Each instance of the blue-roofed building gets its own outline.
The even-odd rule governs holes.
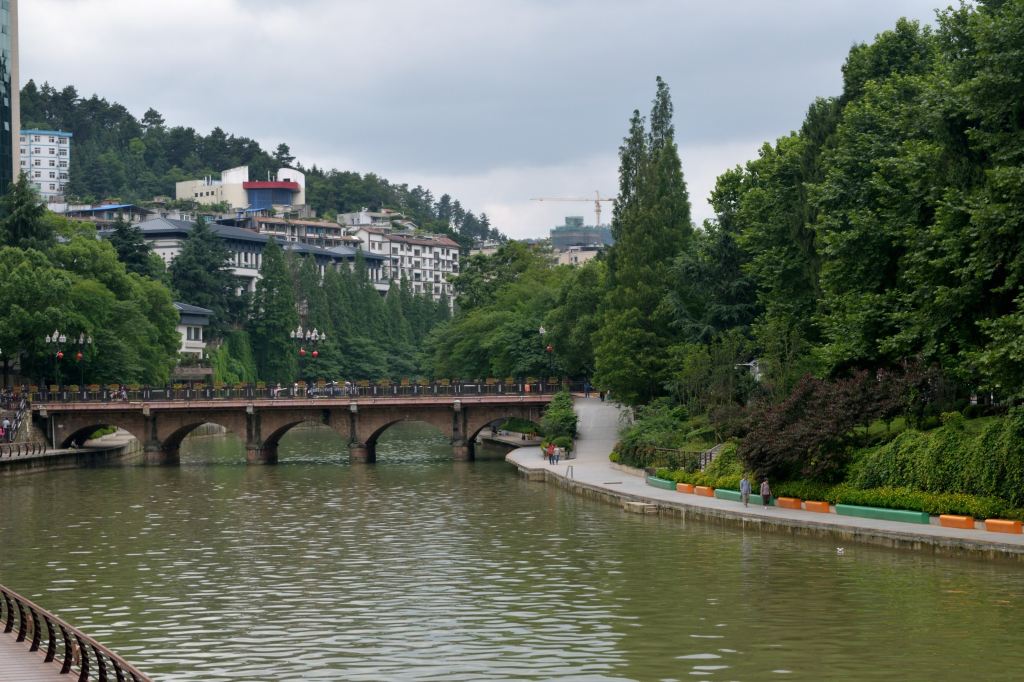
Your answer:
[[[64,215],[69,219],[94,223],[99,229],[110,227],[119,219],[130,224],[142,221],[153,215],[155,211],[132,204],[112,203],[84,206],[69,206]]]

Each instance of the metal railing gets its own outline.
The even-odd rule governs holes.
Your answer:
[[[322,398],[414,398],[494,396],[550,395],[563,389],[579,392],[584,384],[578,382],[524,380],[512,382],[496,381],[465,382],[459,381],[421,383],[384,381],[307,385],[300,383],[280,387],[261,384],[239,384],[231,386],[219,386],[200,383],[175,385],[162,387],[131,386],[120,389],[113,387],[39,387],[33,386],[23,387],[32,403],[121,402],[130,401],[256,400],[261,399],[280,400]]]
[[[26,652],[38,652],[45,642],[46,647],[44,661],[61,665],[60,674],[78,673],[78,682],[117,680],[119,682],[151,682],[151,678],[127,662],[121,657],[70,624],[27,599],[0,585],[0,620],[5,622],[4,633],[17,632],[16,642],[31,642]]]
[[[25,442],[16,442],[12,443],[0,443],[0,460],[15,459],[22,457],[28,457],[33,455],[44,454],[47,452],[48,448],[45,443]]]

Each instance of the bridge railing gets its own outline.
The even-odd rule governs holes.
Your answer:
[[[40,651],[45,645],[44,661],[61,666],[60,674],[78,673],[78,682],[93,680],[104,682],[109,679],[151,682],[150,678],[115,653],[81,631],[55,615],[9,589],[0,585],[0,622],[4,622],[4,633],[16,632],[16,642],[28,642],[27,654]]]
[[[0,460],[5,460],[21,458],[46,453],[48,448],[45,443],[25,442],[15,442],[13,443],[0,443]]]
[[[297,383],[287,386],[269,386],[261,384],[218,385],[195,383],[159,387],[143,386],[54,386],[46,387],[28,386],[23,389],[33,403],[93,403],[129,401],[261,400],[265,399],[278,400],[321,398],[420,398],[498,395],[546,395],[565,389],[576,392],[583,391],[583,382],[553,379],[545,380],[526,379],[509,382],[493,380],[469,381],[393,382],[388,380],[380,381],[334,382],[312,385]]]

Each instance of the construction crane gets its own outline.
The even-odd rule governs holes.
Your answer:
[[[551,198],[549,197],[535,198],[530,199],[536,201],[551,201],[574,202],[584,202],[593,201],[595,213],[595,226],[601,225],[601,202],[614,202],[615,198],[602,197],[598,191],[594,191],[594,198]]]

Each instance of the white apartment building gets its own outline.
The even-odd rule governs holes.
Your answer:
[[[39,192],[46,203],[63,203],[65,189],[69,179],[72,133],[60,131],[36,130],[20,130],[18,144],[20,171],[24,173]]]
[[[452,287],[450,277],[459,274],[459,244],[444,235],[424,233],[417,234],[395,233],[384,227],[363,226],[355,229],[352,234],[360,239],[362,250],[370,257],[384,257],[384,276],[386,280],[400,281],[403,276],[410,281],[414,293],[429,293],[436,301],[444,295],[452,298]]]
[[[406,218],[404,214],[389,208],[383,208],[379,211],[372,211],[364,208],[357,212],[344,213],[337,216],[337,222],[351,231],[361,227],[379,227],[387,229],[393,229],[397,227],[401,229],[416,230],[417,226],[414,222]]]
[[[190,200],[202,205],[225,203],[235,210],[253,209],[257,210],[294,208],[305,205],[305,175],[299,171],[287,168],[279,169],[276,177],[265,180],[250,180],[248,166],[242,166],[222,171],[220,180],[209,177],[176,183],[176,200]]]

